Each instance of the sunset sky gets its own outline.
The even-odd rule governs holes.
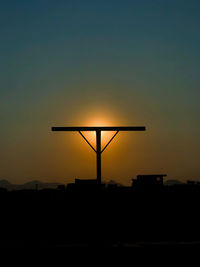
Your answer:
[[[35,179],[50,182],[71,182],[76,178],[96,178],[96,159],[95,154],[78,133],[59,133],[51,132],[51,126],[105,125],[110,126],[147,126],[147,132],[121,132],[102,155],[102,180],[113,180],[125,184],[130,184],[132,178],[139,174],[164,173],[168,174],[168,179],[200,180],[200,164],[199,160],[200,142],[200,17],[200,0],[192,0],[59,0],[55,1],[39,0],[1,0],[0,5],[0,29],[1,34],[0,51],[0,119],[1,123],[0,144],[0,179],[6,179],[14,183],[22,183]],[[109,137],[104,133],[104,144]]]

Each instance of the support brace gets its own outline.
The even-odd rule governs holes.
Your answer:
[[[97,152],[95,149],[86,138],[81,132],[80,130],[79,133],[89,145],[94,151],[94,152],[98,153]]]
[[[101,152],[102,154],[104,151],[112,141],[116,136],[119,132],[120,131],[117,131],[110,140],[105,146]]]

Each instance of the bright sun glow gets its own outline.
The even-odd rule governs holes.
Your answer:
[[[111,126],[112,124],[109,120],[102,118],[96,118],[89,120],[87,123],[88,126]]]
[[[102,117],[100,118],[94,118],[88,121],[86,121],[86,126],[112,126],[113,124],[112,122]],[[105,145],[111,138],[115,132],[108,132],[102,131],[101,134],[102,146],[106,146]],[[96,133],[94,132],[84,132],[85,137],[91,142],[94,147],[96,144]]]
[[[73,126],[92,126],[96,127],[105,126],[119,126],[121,119],[117,112],[113,111],[104,106],[102,106],[99,108],[95,105],[96,106],[88,107],[85,109],[83,109],[81,113],[78,113]],[[101,133],[102,148],[106,145],[115,133],[116,132],[110,132],[106,131]],[[94,132],[83,132],[84,135],[91,144],[95,147],[96,147],[96,133]]]

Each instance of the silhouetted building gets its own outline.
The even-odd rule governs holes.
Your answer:
[[[163,186],[163,177],[168,176],[164,174],[154,174],[152,175],[139,175],[138,174],[137,179],[132,179],[132,187],[137,190],[137,189],[142,190],[152,190],[161,189]]]
[[[105,184],[99,184],[98,180],[96,179],[75,179],[75,187],[76,189],[91,190],[89,189],[93,190],[95,189],[104,188],[105,186]]]
[[[65,191],[64,190],[66,189],[65,185],[61,184],[62,185],[58,185],[57,188],[59,190]]]
[[[200,182],[199,181],[195,181],[189,180],[187,181],[187,185],[194,186],[200,186]]]

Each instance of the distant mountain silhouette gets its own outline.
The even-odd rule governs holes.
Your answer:
[[[178,185],[183,184],[185,183],[178,180],[175,180],[171,179],[173,180],[168,180],[164,182],[164,185]]]
[[[9,180],[3,179],[1,180],[0,181],[0,188],[6,188],[8,190],[14,190],[31,189],[36,189],[36,185],[38,189],[53,189],[57,188],[58,185],[60,185],[60,183],[48,183],[42,182],[38,180],[34,180],[23,184],[13,184],[8,181]]]
[[[62,185],[59,183],[52,183],[42,182],[38,180],[33,180],[29,182],[22,184],[13,184],[7,180],[6,179],[2,179],[1,181],[0,179],[0,188],[5,188],[10,191],[10,190],[14,190],[31,189],[36,189],[36,185],[38,189],[53,189],[57,188],[58,185]],[[170,186],[171,185],[177,185],[184,184],[183,182],[173,179],[175,180],[168,180],[164,182],[164,185]],[[105,184],[110,185],[116,185],[121,187],[123,185],[113,180],[112,180],[105,182]]]
[[[0,187],[3,188],[7,188],[13,185],[8,181],[4,179],[3,179],[1,180],[0,181]]]

